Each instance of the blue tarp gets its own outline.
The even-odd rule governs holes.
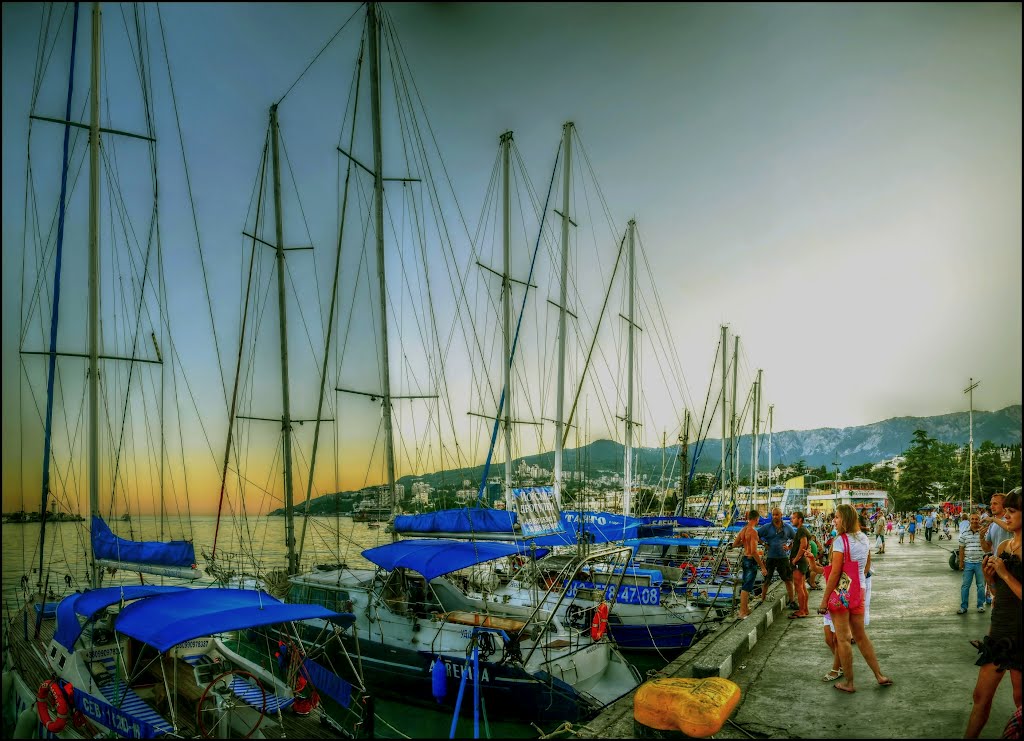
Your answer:
[[[185,589],[178,592],[158,595],[137,601],[124,608],[115,620],[115,629],[119,632],[142,641],[162,652],[181,642],[221,632],[309,619],[341,619],[345,616],[318,605],[300,604],[285,604],[265,593],[252,590],[210,588],[206,589]]]
[[[641,521],[637,518],[612,513],[583,511],[584,530],[588,535],[591,543],[600,543],[619,541],[637,536]],[[537,545],[550,546],[575,545],[578,537],[580,512],[563,512],[561,516],[566,532],[538,537],[534,541]]]
[[[625,545],[635,546],[646,545],[676,546],[699,547],[704,546],[716,548],[720,545],[722,541],[716,538],[697,538],[675,537],[652,537],[646,538],[632,539],[625,541]]]
[[[362,551],[363,557],[380,567],[390,570],[401,567],[408,568],[423,575],[428,581],[438,576],[492,560],[513,555],[530,555],[529,545],[489,541],[461,541],[442,539],[404,540]],[[535,554],[538,559],[547,553],[547,549],[537,549]]]
[[[98,559],[191,568],[196,562],[194,548],[192,542],[182,541],[159,542],[155,541],[134,541],[121,538],[113,533],[101,517],[92,516],[92,540],[94,556]]]
[[[395,518],[393,527],[395,532],[408,534],[421,533],[456,533],[479,534],[494,533],[513,534],[513,527],[517,518],[516,513],[503,510],[476,508],[460,508],[415,515],[400,515]]]
[[[70,651],[83,631],[77,616],[92,619],[99,611],[111,605],[165,593],[187,590],[185,586],[163,586],[134,585],[121,587],[107,587],[70,595],[62,600],[57,607],[57,627],[54,639]]]
[[[706,519],[684,516],[679,516],[668,515],[664,516],[644,516],[639,518],[644,525],[672,525],[678,527],[711,527],[715,524]]]

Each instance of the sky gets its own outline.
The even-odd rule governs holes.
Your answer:
[[[564,121],[574,121],[607,203],[616,235],[634,217],[656,293],[684,376],[684,401],[698,410],[717,379],[711,369],[722,323],[741,338],[741,396],[758,368],[764,369],[763,406],[774,405],[774,430],[856,426],[898,416],[926,416],[966,410],[968,379],[980,380],[973,407],[992,410],[1021,402],[1021,10],[1019,4],[409,4],[388,5],[460,208],[474,231],[502,131],[511,130],[535,189],[543,195]],[[267,111],[358,6],[351,4],[171,4],[161,5],[206,267],[213,279],[221,374],[231,378],[244,253],[239,248],[267,127]],[[27,133],[41,5],[3,4],[3,395],[5,411],[18,405],[20,374],[46,374],[41,360],[18,361]],[[206,433],[192,428],[187,442],[214,483],[224,433],[225,403],[203,297],[192,221],[178,155],[161,173],[169,292],[187,330],[175,337],[203,406],[219,408]],[[314,213],[338,175],[335,142],[352,72],[352,48],[342,35],[280,105],[282,132],[296,134],[288,151],[299,178],[312,191],[302,208]],[[324,305],[334,218],[313,227],[314,262],[288,257],[300,285],[314,285],[312,312]],[[39,440],[19,434],[16,415],[3,415],[4,511],[11,509],[20,461]],[[69,54],[64,33],[34,109],[40,114],[62,119]],[[33,147],[49,144],[50,154],[32,154],[34,177],[58,177],[61,127],[36,123]],[[678,417],[677,396],[659,397],[651,383],[643,404],[652,411],[676,407],[644,428],[639,443],[653,446]],[[68,287],[66,340],[84,350],[84,336],[73,328],[84,310],[84,294]],[[68,243],[83,244],[86,220],[81,206],[68,214]],[[118,128],[139,131],[146,122],[128,107],[112,109]],[[87,68],[79,66],[73,108],[86,120]],[[296,403],[312,418],[316,384],[297,382]],[[178,135],[171,124],[160,129],[160,151],[175,156]],[[144,205],[147,172],[140,170],[126,189]],[[130,65],[107,65],[110,87],[132,76]],[[486,440],[465,446],[472,463],[486,453]],[[597,285],[608,275],[607,257],[601,265],[584,283]],[[88,21],[82,14],[79,53],[88,54]],[[207,481],[197,507],[208,511],[214,485]],[[297,244],[304,225],[295,216],[287,225]],[[376,482],[364,469],[342,483]],[[654,351],[653,327],[644,327],[644,350]],[[449,364],[454,383],[477,383]],[[123,24],[119,10],[107,10],[104,23]],[[512,272],[522,275],[529,262],[522,251]],[[546,353],[539,376],[550,379],[551,357]],[[617,434],[588,424],[588,436]],[[40,333],[21,349],[42,349]]]

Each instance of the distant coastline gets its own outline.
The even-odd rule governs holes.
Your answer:
[[[3,513],[2,518],[2,524],[20,524],[37,523],[41,522],[42,518],[39,512],[27,512],[20,511],[11,513]],[[80,515],[61,512],[50,512],[46,518],[47,522],[83,522],[85,518]]]

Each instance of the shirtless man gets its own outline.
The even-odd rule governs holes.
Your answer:
[[[750,615],[749,602],[749,595],[753,590],[758,566],[763,574],[767,576],[767,568],[758,549],[759,537],[757,530],[759,515],[758,510],[752,510],[748,513],[747,524],[738,534],[733,544],[734,548],[742,547],[745,551],[741,560],[743,579],[741,589],[741,598],[739,619],[745,619]]]

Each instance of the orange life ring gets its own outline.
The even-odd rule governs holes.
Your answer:
[[[696,581],[697,577],[697,568],[691,563],[680,564],[680,568],[686,571],[689,571],[691,575],[687,581]]]
[[[607,629],[609,609],[606,603],[602,602],[595,610],[591,625],[591,636],[592,640],[597,641],[603,637]]]
[[[55,680],[47,680],[42,684],[37,692],[36,708],[39,719],[48,732],[59,733],[64,730],[69,716],[69,705],[68,700],[59,683]],[[50,712],[51,701],[57,713],[51,717]]]

